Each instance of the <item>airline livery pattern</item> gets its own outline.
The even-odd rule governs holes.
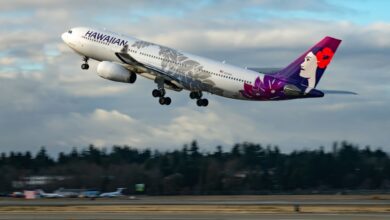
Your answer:
[[[223,96],[224,90],[216,86],[216,84],[212,78],[212,72],[206,70],[204,66],[199,62],[194,59],[190,58],[184,54],[176,50],[163,46],[143,41],[137,41],[131,45],[138,49],[144,49],[150,47],[151,50],[155,49],[158,51],[158,55],[161,57],[159,65],[162,71],[171,77],[175,79],[180,82],[183,86],[189,90],[194,90],[207,91],[211,93]]]
[[[84,57],[85,62],[90,58],[100,61],[112,62],[112,65],[117,65],[128,69],[128,74],[139,74],[145,76],[140,72],[132,73],[133,69],[141,68],[145,72],[149,74],[147,78],[153,79],[158,85],[158,92],[153,91],[153,96],[160,97],[160,104],[164,103],[165,87],[174,88],[178,91],[185,89],[190,91],[190,97],[198,100],[198,106],[206,106],[209,102],[202,98],[202,92],[207,92],[225,97],[237,99],[266,101],[305,98],[321,97],[325,94],[315,88],[331,61],[341,41],[330,37],[326,37],[308,50],[286,67],[281,69],[275,73],[263,73],[244,68],[237,67],[175,50],[171,48],[109,32],[95,30],[87,28],[75,28],[62,35],[64,41],[73,49]],[[113,78],[118,73],[112,71]],[[79,46],[80,42],[84,46]],[[114,81],[118,80],[107,78]]]

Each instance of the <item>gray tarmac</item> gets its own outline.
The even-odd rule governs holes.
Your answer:
[[[380,220],[390,220],[390,198],[387,194],[378,196],[267,196],[149,196],[143,196],[131,199],[126,197],[111,199],[96,199],[94,200],[77,198],[75,199],[39,199],[33,200],[0,198],[0,219],[15,220],[37,219],[41,220],[54,219],[52,220],[67,219],[71,220],[102,219],[127,219],[176,220],[180,219],[189,220],[189,219],[196,220],[210,219],[217,220],[234,220],[238,219],[247,220],[258,219],[281,220],[323,220],[327,219],[336,220]],[[207,212],[186,210],[172,211],[161,209],[164,211],[149,211],[133,209],[133,211],[126,210],[122,211],[111,209],[114,211],[100,211],[94,212],[87,209],[83,210],[83,206],[110,206],[114,207],[119,206],[159,206],[191,205],[230,206],[242,206],[245,210],[245,205],[274,206],[282,206],[291,205],[291,211],[295,204],[306,206],[323,206],[336,207],[340,205],[344,207],[353,206],[358,208],[357,211],[341,213],[339,212],[306,212],[296,213],[282,212],[275,214],[269,214],[242,211],[242,213],[217,211],[216,212],[208,211]],[[362,212],[363,208],[376,206],[385,207],[385,212]],[[50,207],[45,211],[37,211],[35,212],[30,209],[35,206],[38,207]],[[80,209],[71,209],[66,212],[66,207],[76,207]]]
[[[332,206],[339,205],[363,206],[390,205],[390,199],[337,199],[317,198],[303,199],[300,197],[286,197],[284,200],[279,198],[275,199],[256,197],[224,197],[218,196],[214,197],[190,196],[182,196],[152,197],[145,196],[147,197],[138,197],[135,199],[130,199],[127,197],[112,199],[99,198],[94,200],[84,198],[66,199],[38,199],[34,200],[16,199],[4,199],[0,200],[0,207],[9,206],[47,206],[90,205],[276,205],[293,205],[297,204],[302,205],[328,205]]]
[[[119,220],[126,219],[132,220],[137,219],[164,220],[177,220],[181,219],[186,220],[203,220],[207,219],[218,220],[238,220],[236,219],[245,220],[263,219],[276,220],[348,220],[386,220],[390,219],[390,214],[239,214],[199,213],[132,213],[64,213],[60,212],[60,213],[51,212],[43,214],[29,213],[8,213],[6,214],[0,213],[0,220],[25,220],[30,219],[49,220],[70,219],[74,220],[101,219]]]

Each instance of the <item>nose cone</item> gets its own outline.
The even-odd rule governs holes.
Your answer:
[[[68,43],[68,33],[66,32],[61,35],[62,40],[66,43]]]

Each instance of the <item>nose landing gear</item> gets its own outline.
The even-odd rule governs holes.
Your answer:
[[[85,62],[81,65],[81,69],[86,70],[90,69],[89,68],[89,66],[88,62],[89,58],[85,56],[83,58],[83,62]]]

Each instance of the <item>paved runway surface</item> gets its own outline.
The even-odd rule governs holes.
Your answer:
[[[157,220],[177,220],[181,219],[188,220],[204,220],[208,219],[215,220],[238,220],[236,219],[245,220],[265,219],[274,220],[368,220],[386,220],[390,219],[389,214],[222,214],[216,213],[212,214],[180,213],[155,213],[157,214],[149,213],[73,213],[61,213],[39,214],[30,213],[22,214],[4,214],[0,213],[0,220],[32,220],[30,219],[49,220],[70,219],[75,220],[98,219],[120,220],[127,219],[133,220],[134,219],[140,220],[144,219]]]
[[[100,198],[95,200],[83,199],[39,199],[35,200],[13,199],[4,199],[0,200],[0,206],[55,206],[78,205],[292,205],[296,204],[305,205],[359,205],[363,206],[370,205],[390,205],[390,195],[385,195],[383,199],[373,199],[368,196],[325,196],[319,195],[317,196],[149,196],[140,197],[134,200],[129,199],[126,197],[119,199],[104,199]]]
[[[390,195],[350,196],[340,196],[336,195],[324,196],[319,195],[301,196],[281,196],[153,196],[145,196],[134,199],[127,197],[112,199],[98,199],[94,200],[84,199],[43,199],[29,200],[4,198],[0,199],[0,220],[25,220],[30,219],[49,220],[63,220],[109,219],[116,220],[126,219],[177,220],[181,219],[188,220],[234,220],[238,219],[247,220],[263,219],[276,220],[329,220],[390,220]],[[301,204],[302,213],[293,213],[294,204]],[[264,214],[272,212],[279,214]]]

